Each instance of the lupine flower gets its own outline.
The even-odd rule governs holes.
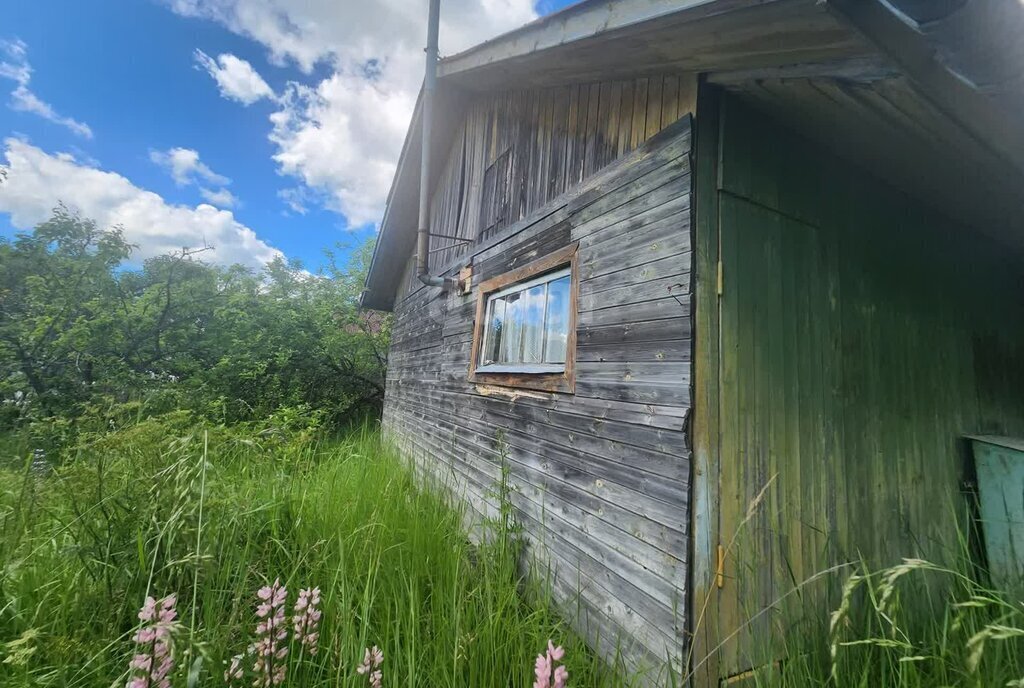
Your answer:
[[[287,637],[287,623],[285,617],[284,608],[288,590],[276,579],[272,585],[260,588],[257,594],[260,601],[257,606],[256,615],[260,619],[256,627],[257,640],[249,647],[248,652],[256,657],[253,667],[256,677],[253,686],[257,688],[268,688],[282,684],[285,677],[288,648],[283,642]]]
[[[381,688],[383,676],[381,666],[384,659],[383,653],[376,645],[372,649],[368,648],[365,651],[363,662],[357,669],[357,673],[364,675],[368,675],[369,686],[372,688]]]
[[[244,670],[242,665],[243,655],[240,654],[233,656],[227,669],[224,674],[225,683],[231,684],[236,680],[242,679]]]
[[[320,589],[318,588],[300,590],[294,609],[293,624],[295,641],[302,647],[308,649],[310,655],[316,655],[318,650],[317,645],[319,634],[319,624],[321,616],[320,606]]]
[[[137,617],[142,623],[132,640],[140,647],[131,661],[129,667],[130,677],[125,688],[170,688],[169,674],[174,669],[174,661],[172,649],[172,632],[177,630],[175,603],[177,597],[172,594],[158,601],[152,597],[147,597]]]
[[[562,666],[555,667],[555,663],[561,660],[564,655],[564,650],[561,646],[556,648],[549,639],[547,653],[538,655],[535,662],[535,670],[536,680],[533,688],[566,688],[569,672]]]

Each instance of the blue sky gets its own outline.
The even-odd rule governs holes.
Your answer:
[[[181,243],[207,241],[218,246],[216,260],[258,265],[279,251],[316,269],[327,246],[364,240],[374,231],[418,86],[423,1],[379,0],[375,3],[318,3],[305,0],[40,0],[0,5],[0,139],[0,159],[9,177],[0,187],[0,233],[7,235],[41,220],[46,208],[63,199],[102,221],[121,223],[144,257]],[[442,27],[442,52],[453,52],[569,3],[564,0],[507,0],[498,10],[477,0],[451,0]],[[218,210],[196,208],[212,199]]]

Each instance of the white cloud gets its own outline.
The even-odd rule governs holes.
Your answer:
[[[185,186],[203,181],[214,185],[223,186],[229,184],[231,180],[224,176],[216,173],[200,160],[198,152],[192,149],[178,147],[163,151],[150,151],[150,160],[168,171],[178,186]]]
[[[274,127],[269,138],[278,147],[274,157],[281,172],[298,178],[308,187],[319,192],[328,208],[345,215],[351,226],[360,226],[379,219],[394,172],[395,163],[414,103],[413,93],[403,90],[387,90],[376,83],[350,74],[336,73],[314,88],[291,83],[279,111],[270,116]]]
[[[194,207],[170,204],[157,194],[137,187],[121,175],[85,165],[66,153],[50,154],[22,140],[9,138],[4,141],[7,164],[0,166],[0,176],[7,176],[0,186],[0,212],[9,213],[13,225],[20,229],[28,229],[47,219],[58,202],[62,202],[105,227],[122,226],[127,241],[139,246],[132,258],[139,260],[188,247],[212,246],[213,250],[203,256],[223,264],[239,263],[257,268],[282,254],[257,236],[253,230],[239,222],[231,212],[204,203]]]
[[[381,0],[358,2],[331,0],[164,0],[175,13],[212,20],[265,46],[275,64],[293,63],[309,74],[317,64],[330,66],[331,75],[313,84],[290,83],[279,97],[280,109],[272,115],[270,139],[277,148],[274,158],[281,173],[297,178],[310,193],[298,198],[291,189],[283,192],[282,199],[298,213],[309,198],[319,198],[330,208],[344,215],[351,226],[379,221],[422,78],[427,2],[416,0]],[[450,54],[536,18],[532,0],[448,0],[442,3],[441,50]]]
[[[235,208],[239,203],[238,199],[229,190],[225,189],[212,190],[204,187],[200,187],[200,194],[208,203],[221,208]]]
[[[300,215],[305,215],[308,211],[308,206],[312,200],[310,193],[306,187],[293,187],[279,190],[277,196],[294,212]]]
[[[208,188],[208,185],[223,187],[231,183],[229,178],[215,172],[201,160],[198,152],[193,149],[177,147],[164,151],[150,151],[150,159],[169,173],[177,185],[182,187],[192,185],[198,186],[200,195],[211,204],[223,208],[231,208],[238,205],[238,198],[225,188],[215,189]]]
[[[250,63],[231,54],[220,54],[216,60],[197,48],[194,52],[194,57],[199,66],[210,74],[215,79],[223,96],[239,101],[245,105],[249,105],[261,99],[274,97],[273,91],[263,78],[257,73]]]
[[[0,66],[0,77],[14,81],[17,85],[11,93],[10,109],[33,113],[51,122],[67,128],[75,134],[88,139],[93,138],[93,132],[88,125],[57,113],[52,106],[39,98],[29,87],[31,79],[32,69],[27,59],[27,45],[19,39],[0,40],[0,52],[3,56]]]

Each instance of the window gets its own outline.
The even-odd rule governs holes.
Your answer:
[[[477,372],[563,372],[568,341],[570,270],[566,268],[502,290],[488,296],[486,306],[482,349]]]
[[[572,376],[575,342],[575,244],[519,269],[480,284],[469,377],[473,381],[554,391],[572,391]]]

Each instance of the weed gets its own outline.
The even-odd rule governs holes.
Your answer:
[[[386,684],[417,688],[528,686],[534,679],[532,657],[553,638],[566,648],[566,667],[576,686],[623,685],[547,605],[526,603],[514,566],[518,537],[511,506],[500,509],[494,545],[474,552],[463,529],[464,514],[433,489],[423,489],[405,463],[368,426],[332,441],[308,432],[266,434],[221,426],[199,428],[149,419],[113,433],[92,437],[53,462],[55,468],[42,474],[8,460],[0,478],[0,686],[106,687],[126,683],[138,608],[146,598],[177,594],[179,660],[170,676],[173,686],[219,685],[249,640],[252,622],[251,592],[280,576],[281,585],[296,589],[312,581],[320,586],[317,650],[288,665],[288,686],[359,686],[356,671],[367,647],[377,646],[387,659]],[[508,502],[514,488],[505,476],[503,491]],[[291,639],[290,657],[304,651]]]

